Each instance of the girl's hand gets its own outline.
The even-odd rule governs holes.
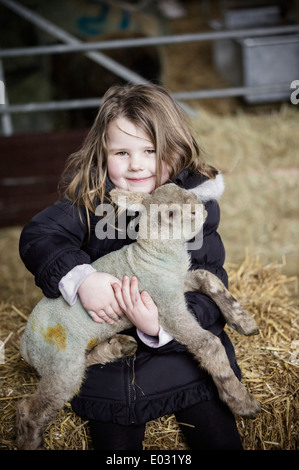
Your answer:
[[[128,318],[139,330],[148,335],[153,336],[158,336],[160,327],[158,316],[158,310],[150,295],[145,291],[139,293],[138,281],[136,277],[132,277],[131,282],[128,276],[124,276],[122,286],[118,283],[113,283],[113,288],[115,293],[115,297],[118,302],[119,306],[123,312]]]
[[[112,285],[114,283],[122,285],[120,280],[107,273],[96,272],[89,275],[80,286],[78,290],[78,294],[83,306],[87,311],[93,320],[98,323],[102,323],[106,322],[111,324],[119,320],[119,317],[123,316],[123,312],[118,303],[115,297]]]

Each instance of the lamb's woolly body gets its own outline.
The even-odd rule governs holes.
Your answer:
[[[31,314],[21,342],[21,352],[24,358],[33,365],[39,373],[43,372],[45,357],[52,364],[52,352],[65,356],[73,354],[73,343],[81,354],[86,348],[88,343],[94,336],[107,334],[111,336],[132,325],[125,317],[121,321],[112,325],[95,323],[86,313],[79,299],[71,308],[62,297],[51,299],[44,297],[37,305]],[[119,251],[111,253],[93,262],[92,266],[100,272],[106,272],[120,279],[125,275],[138,277],[140,290],[147,290],[154,300],[158,308],[173,300],[173,295],[177,296],[179,292],[183,292],[184,274],[189,270],[189,256],[180,242],[173,248],[177,256],[167,257],[168,242],[166,242],[161,250],[162,256],[154,250],[151,250],[151,244],[143,244],[144,248],[133,244],[123,247],[121,257]],[[190,191],[196,195],[200,194],[205,201],[220,198],[224,189],[223,177],[220,173],[214,180],[208,180]],[[52,344],[45,341],[41,343],[41,338],[46,336],[48,328],[54,328],[56,324],[68,329],[68,340],[64,350],[53,351]],[[42,353],[43,348],[47,349]]]
[[[192,192],[180,188],[174,184],[158,187],[151,195],[140,193],[129,193],[114,189],[110,194],[115,203],[120,196],[127,198],[128,205],[143,204],[142,214],[139,221],[140,233],[150,233],[146,240],[140,236],[135,243],[130,244],[95,261],[93,265],[97,270],[111,274],[121,280],[125,274],[130,277],[134,275],[138,278],[140,290],[147,290],[158,307],[160,324],[178,341],[185,345],[195,358],[212,376],[222,398],[235,413],[247,416],[254,416],[259,410],[258,404],[234,375],[223,347],[219,339],[208,331],[204,330],[188,310],[184,295],[187,290],[199,290],[213,299],[222,311],[228,322],[244,334],[254,334],[257,330],[255,322],[231,296],[220,281],[213,274],[201,270],[189,271],[189,256],[185,248],[185,242],[202,228],[206,211],[195,211],[195,206],[201,203]],[[18,437],[17,442],[19,448],[37,448],[41,445],[43,428],[53,414],[53,409],[58,409],[68,400],[72,398],[80,386],[86,366],[86,353],[97,340],[101,343],[131,325],[126,317],[112,325],[95,323],[88,315],[79,300],[71,308],[61,297],[55,300],[45,298],[40,301],[31,314],[22,339],[21,348],[24,358],[34,366],[41,376],[41,381],[34,395],[23,400],[20,404],[17,416]],[[179,221],[181,229],[181,239],[159,239],[159,224],[154,225],[157,237],[153,237],[149,208],[151,203],[164,205],[160,219],[169,222],[169,210],[174,200],[180,207],[180,212],[172,211],[172,223]],[[221,190],[209,180],[201,191],[219,198]],[[187,235],[183,229],[183,219],[191,231]],[[44,406],[47,396],[49,400],[45,411]],[[191,205],[192,211],[185,209]]]
[[[44,297],[33,310],[29,318],[21,343],[21,352],[24,358],[34,366],[41,375],[44,370],[45,360],[56,369],[57,366],[53,360],[53,356],[71,357],[74,353],[74,349],[80,354],[85,351],[90,340],[95,337],[104,338],[110,337],[132,325],[129,320],[125,317],[119,322],[112,325],[95,323],[87,314],[79,299],[72,308],[60,297],[56,299],[51,299]],[[117,251],[109,254],[92,263],[93,267],[101,272],[106,272],[120,279],[125,275],[138,277],[140,290],[147,290],[154,300],[159,310],[165,308],[165,304],[172,304],[175,295],[178,302],[180,293],[180,301],[184,303],[184,275],[187,271],[189,266],[189,258],[186,251],[179,243],[177,247],[176,254],[178,260],[186,258],[184,263],[178,262],[177,266],[181,269],[174,270],[175,263],[169,264],[167,256],[163,259],[159,256],[156,260],[153,252],[152,254],[148,248],[142,250],[143,254],[142,259],[138,256],[141,247],[136,247],[132,244],[124,247],[121,252]],[[59,342],[67,329],[67,336],[62,347]],[[60,336],[55,335],[55,330],[58,326],[60,330]],[[61,361],[62,371],[64,366]],[[50,337],[50,331],[54,331]],[[57,348],[52,347],[56,344]]]

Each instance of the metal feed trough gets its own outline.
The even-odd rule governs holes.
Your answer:
[[[257,37],[249,34],[247,37],[213,41],[213,56],[214,64],[218,72],[234,86],[253,87],[271,86],[279,83],[289,85],[295,79],[299,77],[299,33],[286,33]],[[280,24],[280,12],[278,6],[268,6],[251,8],[224,10],[221,21],[210,21],[210,26],[216,30],[235,30],[241,28],[274,27]],[[273,92],[251,93],[244,95],[244,99],[247,103],[252,104],[289,100],[290,94],[288,89]]]

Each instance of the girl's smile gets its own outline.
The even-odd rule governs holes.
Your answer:
[[[142,183],[147,182],[152,178],[154,177],[152,176],[149,177],[145,178],[128,178],[126,179],[130,181],[130,182],[139,184]]]
[[[108,162],[107,160],[108,175],[117,188],[132,191],[150,193],[155,189],[156,175],[156,167],[157,169],[155,147],[146,133],[139,127],[124,117],[120,117],[111,122],[108,128]],[[164,184],[169,178],[169,174],[166,164],[162,162],[162,167],[161,184]]]

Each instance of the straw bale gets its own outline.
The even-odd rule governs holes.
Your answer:
[[[229,328],[228,332],[235,346],[237,356],[243,375],[243,381],[261,403],[263,412],[253,420],[247,420],[237,417],[237,424],[245,449],[260,450],[278,449],[293,450],[298,449],[298,388],[299,366],[298,306],[291,295],[297,285],[297,277],[287,277],[283,272],[283,265],[272,263],[263,266],[258,258],[247,254],[240,265],[227,265],[231,292],[237,297],[256,319],[260,328],[260,335],[248,338],[240,336]],[[0,422],[1,435],[0,440],[0,449],[14,449],[14,422],[17,403],[20,398],[34,389],[38,379],[34,371],[19,356],[19,341],[30,311],[30,302],[19,295],[1,302],[0,307],[1,328],[0,333],[0,340],[5,342],[5,362],[1,365]],[[68,403],[58,414],[54,422],[48,426],[45,435],[46,448],[50,450],[83,450],[92,449],[87,423],[73,413]],[[179,427],[173,415],[168,415],[147,424],[144,449],[149,450],[177,450],[188,449]]]

